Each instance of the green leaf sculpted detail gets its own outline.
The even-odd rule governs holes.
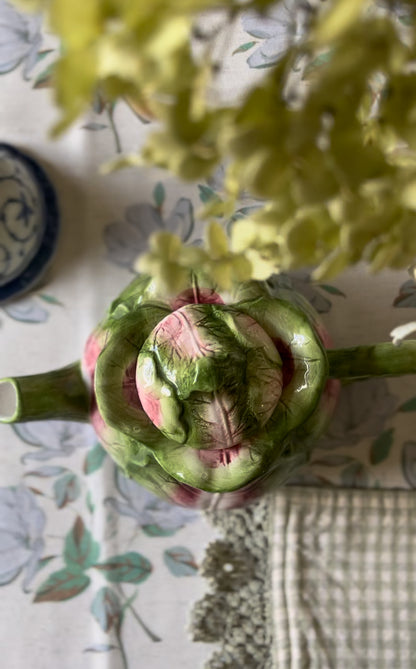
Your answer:
[[[154,281],[148,275],[142,274],[129,283],[119,296],[111,303],[108,314],[108,318],[103,321],[102,325],[103,329],[111,328],[120,316],[140,310],[143,305],[161,306],[166,308],[168,306],[166,301],[158,292]]]
[[[150,409],[157,405],[155,424],[167,438],[195,448],[213,447],[212,442],[219,441],[218,448],[231,446],[244,440],[264,423],[280,393],[281,381],[281,359],[272,341],[254,321],[234,308],[223,304],[189,304],[174,312],[163,320],[147,338],[138,356],[137,381],[143,406],[147,410],[147,400],[151,403]],[[264,384],[271,385],[270,402],[265,397]],[[216,421],[216,427],[211,426]]]
[[[292,378],[283,390],[281,399],[268,425],[269,433],[275,438],[281,438],[290,431],[297,427],[311,415],[321,396],[324,385],[328,377],[328,365],[325,350],[320,340],[306,315],[293,305],[286,301],[278,299],[259,298],[242,303],[238,303],[237,308],[244,313],[248,313],[252,318],[258,322],[274,341],[278,349],[281,344],[290,346],[294,366]]]
[[[211,283],[199,274],[191,276],[188,288],[175,298],[161,294],[153,281],[144,275],[136,278],[111,305],[108,316],[97,329],[101,349],[95,368],[95,392],[100,419],[98,433],[102,444],[126,474],[156,494],[172,501],[202,505],[208,503],[207,493],[234,493],[255,486],[263,490],[268,480],[283,482],[294,467],[305,462],[309,455],[312,441],[323,425],[321,399],[328,376],[327,357],[319,335],[319,319],[312,307],[303,299],[289,301],[291,291],[281,289],[278,297],[272,296],[265,282],[251,281],[237,284],[226,298],[227,305]]]
[[[145,304],[139,309],[111,323],[111,333],[107,344],[98,358],[95,373],[95,390],[99,412],[107,424],[135,440],[145,442],[148,447],[161,438],[146,415],[139,407],[129,404],[123,392],[123,380],[130,365],[135,368],[137,356],[146,338],[153,328],[168,312],[166,308]]]
[[[72,528],[65,538],[64,551],[63,557],[69,569],[77,569],[86,570],[96,563],[99,557],[100,550],[99,545],[93,538],[91,533],[85,526],[84,522],[80,516],[78,516]]]
[[[152,566],[148,559],[136,552],[129,552],[112,557],[101,563],[93,565],[98,570],[103,574],[107,581],[114,583],[141,583],[146,580],[152,571]]]
[[[308,457],[314,430],[309,436],[305,423],[315,415],[327,378],[328,366],[323,345],[306,315],[287,301],[263,296],[262,291],[253,286],[250,293],[258,295],[251,299],[234,304],[233,308],[237,311],[248,315],[256,321],[283,352],[290,347],[293,367],[292,375],[283,388],[281,398],[266,425],[251,438],[247,437],[235,450],[217,451],[217,461],[206,452],[168,443],[158,446],[154,451],[157,461],[177,480],[208,492],[236,491],[256,479],[262,479],[270,474],[276,479],[283,479],[292,466],[304,463]]]
[[[36,603],[45,602],[55,602],[68,600],[76,596],[85,590],[89,585],[91,581],[88,575],[79,570],[69,567],[67,567],[52,573],[41,585],[37,590],[33,601]]]
[[[160,411],[163,416],[163,425],[158,425],[159,429],[167,439],[182,443],[186,442],[187,436],[186,426],[183,422],[183,413],[179,399],[175,387],[165,379],[161,378],[158,372],[158,365],[152,354],[154,348],[150,343],[150,347],[144,346],[139,353],[136,373],[138,382],[142,384],[146,382],[151,385],[152,391],[152,398],[157,401],[160,406]]]
[[[253,479],[264,473],[264,455],[254,442],[238,448],[238,457],[234,458],[232,453],[223,455],[218,451],[210,451],[206,449],[199,450],[177,444],[158,448],[155,452],[155,457],[165,471],[170,473],[177,481],[208,492],[228,492],[237,490],[243,487]],[[220,463],[210,464],[218,458]]]
[[[174,477],[168,474],[156,460],[154,450],[149,448],[143,444],[125,435],[121,432],[113,428],[107,427],[105,431],[105,440],[102,435],[103,444],[110,455],[127,477],[132,478],[138,483],[144,486],[153,493],[158,496],[171,501],[175,499],[180,485]],[[163,444],[168,441],[164,438],[160,440]]]

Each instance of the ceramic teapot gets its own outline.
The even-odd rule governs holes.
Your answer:
[[[330,340],[313,307],[297,292],[280,287],[271,291],[268,283],[252,281],[238,284],[228,294],[216,290],[201,276],[191,275],[188,288],[174,297],[163,297],[149,276],[138,276],[111,305],[107,315],[89,337],[81,361],[47,374],[0,379],[0,421],[6,423],[44,419],[90,420],[103,446],[125,473],[156,494],[178,504],[200,508],[230,508],[250,501],[271,487],[285,482],[294,469],[306,462],[316,439],[325,428],[336,404],[340,380],[410,372],[409,355],[416,356],[416,342],[405,342],[402,347],[384,344],[340,350],[329,349]]]

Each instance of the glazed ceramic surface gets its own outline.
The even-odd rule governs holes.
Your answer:
[[[220,293],[201,276],[190,275],[188,288],[179,295],[168,297],[156,290],[154,279],[144,275],[136,278],[111,305],[107,315],[89,337],[81,363],[40,375],[0,380],[0,421],[9,422],[47,419],[90,420],[101,442],[125,474],[161,497],[185,506],[230,508],[249,502],[273,486],[284,484],[295,470],[308,461],[313,445],[326,426],[336,403],[340,381],[413,373],[416,369],[416,341],[403,342],[400,347],[387,343],[343,349],[326,349],[331,343],[314,310],[296,291],[277,288],[270,292],[268,283],[252,281],[235,285],[231,293]]]
[[[50,261],[57,240],[58,226],[58,214],[56,198],[53,188],[45,174],[38,164],[28,156],[8,145],[0,144],[0,301],[14,297],[30,287],[42,274]]]
[[[88,339],[81,364],[37,376],[5,380],[0,385],[1,419],[11,422],[43,418],[90,419],[101,442],[125,474],[166,499],[185,505],[205,508],[213,504],[228,507],[248,502],[264,492],[269,486],[283,483],[295,468],[307,461],[313,441],[322,432],[333,409],[338,390],[338,381],[328,378],[328,361],[325,347],[328,337],[312,307],[299,294],[283,289],[272,297],[266,283],[252,282],[237,284],[231,293],[219,293],[200,276],[192,275],[188,288],[179,295],[167,297],[156,290],[154,281],[148,276],[137,277],[111,305],[107,316]]]
[[[213,493],[221,494],[221,505],[241,504],[262,493],[269,478],[276,484],[284,481],[295,467],[306,461],[311,441],[322,429],[333,407],[334,381],[329,381],[323,334],[316,315],[309,307],[271,296],[265,284],[254,282],[238,285],[232,294],[221,294],[195,276],[193,286],[179,295],[168,299],[157,293],[150,278],[142,277],[135,280],[112,305],[107,319],[101,323],[87,344],[83,365],[90,379],[93,396],[91,419],[101,441],[127,474],[157,493],[179,503],[201,506],[209,505]]]

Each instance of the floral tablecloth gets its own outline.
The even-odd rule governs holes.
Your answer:
[[[190,607],[207,589],[199,569],[206,546],[218,533],[201,513],[165,504],[118,472],[87,425],[55,421],[0,427],[0,641],[3,669],[70,667],[200,667],[211,652],[210,647],[191,640],[187,633]],[[124,102],[109,106],[98,96],[89,114],[61,138],[52,142],[47,135],[57,116],[51,97],[50,83],[58,48],[55,38],[44,31],[40,17],[26,17],[5,0],[0,0],[0,140],[21,148],[40,162],[57,190],[62,220],[61,238],[52,268],[41,284],[30,295],[0,307],[0,376],[36,373],[63,366],[80,357],[86,338],[113,299],[133,276],[133,264],[152,231],[165,229],[178,233],[186,242],[198,244],[202,233],[197,217],[200,205],[217,196],[221,186],[221,169],[209,183],[182,184],[157,169],[128,169],[102,176],[98,168],[119,152],[139,148],[151,124]],[[415,378],[372,380],[344,387],[332,426],[317,447],[311,464],[291,481],[298,485],[391,488],[416,487]],[[415,318],[416,281],[404,272],[369,276],[359,267],[330,284],[313,285],[307,270],[272,279],[302,291],[321,314],[337,347],[387,340],[393,326]],[[227,48],[227,73],[240,83],[260,74],[302,29],[291,16],[290,3],[267,22],[249,14],[243,18]],[[243,217],[254,203],[243,200],[235,216]]]
[[[163,502],[120,474],[99,443],[89,425],[54,421],[0,427],[0,643],[3,669],[39,669],[81,667],[189,667],[201,666],[211,650],[205,644],[193,643],[187,631],[191,605],[206,589],[198,570],[205,546],[216,533],[200,513]],[[42,31],[40,18],[28,18],[0,0],[0,140],[14,145],[34,157],[43,167],[57,191],[62,223],[60,242],[49,273],[31,294],[0,307],[0,376],[36,373],[65,365],[80,357],[87,337],[112,301],[133,277],[132,262],[145,247],[150,231],[162,228],[178,231],[184,238],[196,237],[195,214],[197,189],[178,185],[161,173],[133,169],[103,177],[98,171],[100,165],[116,155],[119,148],[134,147],[148,127],[125,104],[113,109],[102,108],[98,99],[92,113],[59,141],[50,141],[47,134],[56,116],[47,82],[57,55],[56,39]]]

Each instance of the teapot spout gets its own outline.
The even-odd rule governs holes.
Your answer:
[[[0,379],[0,423],[10,423],[53,419],[85,422],[89,420],[89,413],[90,399],[88,390],[82,376],[80,363],[77,362],[60,369],[41,374],[18,377],[9,377]]]

